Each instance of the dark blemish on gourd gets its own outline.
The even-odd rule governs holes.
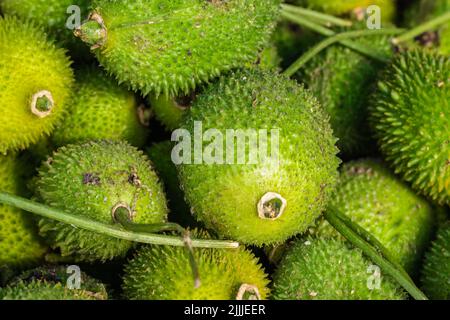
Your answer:
[[[423,47],[430,48],[437,45],[440,41],[438,33],[439,32],[426,32],[416,37],[415,40],[419,42]]]
[[[256,107],[258,103],[257,94],[256,90],[253,90],[252,93],[252,107]]]
[[[95,173],[87,173],[83,174],[83,184],[87,185],[91,185],[96,186],[100,185],[101,181],[100,177]]]
[[[137,187],[141,187],[142,183],[137,173],[135,168],[132,168],[130,173],[128,177],[128,182],[132,185]]]

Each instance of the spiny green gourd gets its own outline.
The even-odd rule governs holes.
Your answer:
[[[198,92],[193,92],[187,95],[175,97],[169,97],[162,95],[157,96],[155,95],[149,95],[148,99],[157,120],[163,124],[167,131],[172,131],[180,127],[183,115],[190,106],[200,90],[195,90]],[[278,70],[280,61],[277,49],[275,45],[270,45],[259,53],[257,59],[251,63],[246,64],[248,68],[256,67],[265,70]]]
[[[168,200],[168,206],[170,210],[169,215],[169,221],[177,222],[184,226],[194,226],[196,223],[195,219],[191,215],[189,207],[186,203],[183,192],[180,188],[180,184],[175,164],[172,162],[171,156],[173,145],[169,140],[152,145],[147,152],[153,164],[158,175],[163,182]]]
[[[183,115],[190,106],[192,101],[195,97],[195,93],[191,93],[193,94],[183,96],[175,97],[169,97],[162,95],[157,96],[153,95],[149,95],[147,98],[155,115],[155,118],[164,126],[167,131],[171,131],[175,130],[180,127]]]
[[[406,295],[398,284],[388,276],[383,275],[371,261],[365,258],[360,250],[351,248],[344,241],[337,239],[327,239],[308,237],[293,244],[280,263],[274,275],[273,286],[273,298],[277,300],[397,300],[406,299]]]
[[[393,61],[391,66],[387,68],[378,83],[378,89],[370,100],[370,122],[382,152],[397,174],[412,185],[414,190],[418,191],[440,204],[450,204],[450,101],[450,58],[419,50],[400,53]]]
[[[41,167],[36,185],[37,196],[43,203],[70,213],[108,224],[113,224],[113,211],[119,206],[127,208],[133,221],[137,223],[160,223],[164,221],[167,213],[165,198],[162,188],[150,163],[143,153],[124,142],[99,141],[62,147]],[[80,229],[57,221],[46,219],[41,219],[39,224],[40,232],[54,248],[59,248],[63,256],[73,256],[76,260],[89,261],[100,260],[104,261],[117,257],[124,256],[132,246],[131,242]]]
[[[174,160],[178,166],[182,187],[192,211],[198,219],[221,236],[235,239],[244,243],[260,245],[281,242],[293,235],[305,231],[320,215],[336,182],[339,161],[336,156],[337,150],[327,117],[316,99],[307,91],[295,82],[275,73],[256,70],[244,70],[223,77],[198,96],[186,116],[181,129],[172,135],[172,140],[177,141],[174,151]]]
[[[9,17],[0,17],[0,105],[4,107],[0,108],[0,154],[25,148],[39,140],[42,136],[50,134],[56,125],[60,121],[71,94],[71,88],[73,81],[73,73],[71,69],[69,60],[62,49],[58,49],[46,39],[44,31],[28,22],[22,22],[15,18]]]
[[[84,67],[76,72],[76,82],[71,107],[62,124],[58,126],[53,135],[53,140],[57,146],[62,146],[68,144],[87,142],[93,140],[126,140],[131,144],[138,147],[142,147],[145,143],[148,132],[146,125],[148,121],[147,112],[143,106],[139,106],[138,101],[134,94],[126,89],[118,85],[114,79],[110,78],[99,69],[94,67]]]
[[[336,0],[332,1],[328,0],[295,0],[296,4],[307,7],[311,9],[321,11],[333,15],[343,15],[354,14],[358,18],[364,17],[367,8],[372,5],[376,5],[380,7],[381,19],[385,21],[389,21],[393,19],[395,14],[395,2],[392,0]]]
[[[108,296],[105,286],[97,280],[88,276],[82,272],[75,274],[78,270],[74,269],[73,266],[56,266],[54,267],[41,267],[31,270],[25,271],[5,287],[0,289],[0,300],[107,300]],[[79,283],[77,283],[77,279],[70,278],[80,276]]]
[[[406,13],[406,23],[408,27],[413,27],[421,23],[423,23],[443,14],[450,11],[450,0],[416,0]],[[450,23],[445,23],[438,28],[438,39],[435,37],[423,38],[423,44],[427,47],[431,46],[436,48],[436,43],[440,53],[446,55],[450,55]]]
[[[205,82],[227,70],[241,66],[253,60],[258,52],[268,41],[278,13],[279,0],[233,0],[229,1],[179,0],[150,0],[126,1],[94,0],[92,6],[95,10],[91,14],[89,19],[75,33],[91,47],[100,62],[110,73],[114,74],[120,83],[125,82],[135,90],[141,90],[145,95],[151,92],[156,95],[163,93],[167,96],[175,96],[189,93],[201,82]]]
[[[330,47],[310,61],[301,72],[300,78],[317,97],[330,116],[330,120],[333,131],[338,139],[337,145],[343,157],[348,158],[355,158],[373,153],[375,148],[372,144],[367,122],[367,111],[368,97],[373,90],[372,85],[376,80],[380,64],[350,49],[338,45]],[[390,41],[386,36],[356,38],[354,41],[364,46],[373,46],[379,53],[388,57],[392,56]],[[366,26],[358,25],[357,29],[361,29]]]
[[[47,249],[42,240],[38,235],[37,227],[32,215],[21,210],[4,204],[0,204],[0,267],[5,267],[21,269],[25,267],[31,266],[41,261]],[[25,179],[28,174],[28,167],[19,157],[14,154],[10,154],[6,156],[0,155],[0,191],[25,196]]]
[[[382,162],[371,159],[365,159],[344,164],[342,169],[339,182],[331,199],[328,204],[367,230],[380,241],[407,271],[412,272],[416,270],[417,264],[421,259],[423,251],[428,244],[433,230],[434,216],[433,208],[422,198],[416,195],[412,190],[389,171]],[[328,223],[324,222],[319,227],[320,236],[338,235]]]
[[[166,246],[142,246],[125,268],[124,282],[123,287],[125,296],[129,299],[160,300],[222,300],[247,299],[251,297],[259,299],[266,299],[269,293],[267,276],[255,256],[249,251],[243,248],[235,249],[194,249],[194,255],[198,266],[200,278],[200,286],[195,288],[188,255],[185,248]],[[193,237],[207,238],[203,232],[193,231]]]
[[[23,20],[30,20],[44,28],[50,36],[54,38],[57,43],[68,49],[71,56],[78,59],[88,59],[90,55],[89,50],[73,36],[73,29],[79,25],[83,19],[87,16],[90,0],[1,0],[0,7],[4,14],[16,16]]]
[[[431,299],[450,300],[450,223],[447,223],[438,230],[437,238],[433,243],[429,251],[426,255],[422,275],[422,285],[425,292]]]

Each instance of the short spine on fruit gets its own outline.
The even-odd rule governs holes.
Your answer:
[[[191,92],[200,83],[206,82],[226,71],[250,63],[261,49],[267,44],[278,14],[280,0],[257,0],[209,1],[165,0],[156,2],[152,0],[136,1],[132,3],[119,1],[95,0],[91,6],[96,9],[91,12],[88,20],[75,30],[75,35],[91,47],[101,64],[122,83],[123,81],[134,90],[139,90],[145,95],[150,93],[156,96],[163,94],[167,97],[173,97]]]
[[[450,222],[446,222],[438,231],[436,240],[432,244],[430,249],[426,254],[423,267],[421,283],[425,293],[432,299],[443,300],[450,300],[450,281],[449,283],[450,275]]]
[[[23,22],[13,17],[7,17],[0,18],[0,105],[4,106],[0,110],[0,154],[24,149],[35,143],[45,135],[49,135],[61,120],[70,98],[73,81],[73,73],[70,67],[70,62],[63,49],[56,48],[54,44],[47,39],[44,31],[29,22]]]
[[[36,185],[36,195],[39,200],[46,204],[72,214],[81,216],[108,224],[113,224],[112,210],[119,204],[124,204],[131,210],[134,223],[159,223],[164,222],[167,212],[165,196],[159,181],[148,159],[139,151],[125,142],[99,141],[62,147],[52,155],[46,163],[41,167]],[[48,219],[41,219],[39,224],[40,232],[55,249],[59,249],[63,256],[70,256],[79,261],[92,261],[99,260],[103,261],[124,256],[132,246],[131,242],[102,235]]]
[[[182,158],[178,166],[182,188],[197,219],[222,236],[257,245],[282,242],[291,236],[305,231],[320,215],[336,182],[339,161],[336,155],[335,139],[332,134],[327,117],[315,98],[297,83],[275,73],[256,70],[245,70],[225,76],[199,94],[184,118],[180,133],[189,133],[189,137],[182,136],[175,144],[173,152]],[[206,134],[212,130],[221,133],[208,140],[197,135]],[[188,157],[179,148],[189,145],[192,152]],[[251,154],[255,154],[258,148],[259,158],[251,160]],[[267,150],[264,150],[264,143],[255,142],[255,135],[260,142],[266,140]],[[232,133],[238,135],[243,139],[233,139]],[[199,162],[199,149],[203,157]]]
[[[124,140],[137,147],[142,147],[145,143],[148,133],[147,123],[148,119],[145,108],[141,110],[137,99],[133,93],[118,85],[114,79],[109,77],[100,69],[96,67],[84,67],[76,72],[76,81],[71,106],[61,125],[57,127],[53,135],[53,140],[58,147],[69,144],[86,142],[96,140]]]
[[[450,204],[450,144],[449,140],[450,112],[449,104],[450,98],[450,58],[420,50],[414,50],[402,53],[396,56],[391,66],[387,68],[379,81],[377,90],[370,100],[370,112],[369,119],[376,138],[384,156],[397,173],[417,191],[433,200],[439,204]]]
[[[371,261],[365,258],[360,250],[352,248],[342,240],[311,237],[307,237],[296,241],[289,249],[281,261],[274,275],[272,298],[276,300],[397,300],[406,299],[406,295],[398,284],[388,276],[383,274]]]
[[[268,285],[269,281],[263,269],[254,255],[249,251],[243,248],[235,249],[222,249],[194,248],[194,255],[198,266],[200,278],[200,286],[195,289],[188,256],[185,249],[181,247],[159,246],[142,246],[125,268],[124,282],[123,286],[125,297],[129,299],[160,300],[207,300],[266,299],[269,294]],[[191,236],[197,238],[210,238],[203,232],[194,230]]]

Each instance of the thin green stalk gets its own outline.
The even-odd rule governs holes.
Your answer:
[[[324,36],[329,37],[336,35],[336,32],[329,29],[313,22],[307,19],[291,13],[284,10],[282,10],[281,15],[285,18],[304,27],[316,32]],[[389,62],[389,58],[383,54],[381,54],[375,49],[367,46],[363,46],[349,40],[340,40],[339,43],[353,50],[380,62],[385,63]]]
[[[432,30],[445,23],[450,21],[450,12],[448,12],[444,14],[437,17],[418,26],[393,39],[392,42],[393,44],[397,45],[401,43],[406,41],[411,40],[425,32]]]
[[[315,23],[309,19],[294,14],[290,12],[285,10],[281,10],[281,15],[288,20],[297,24],[298,24],[324,36],[331,36],[335,34],[335,32],[319,24]]]
[[[322,41],[315,46],[309,50],[298,59],[288,68],[283,73],[289,77],[295,74],[298,70],[319,53],[328,47],[336,43],[346,39],[350,39],[367,36],[394,35],[401,33],[403,29],[397,29],[393,28],[391,29],[369,30],[363,30],[351,31],[337,34],[326,39]]]
[[[348,27],[352,26],[352,22],[348,20],[343,19],[330,15],[315,11],[300,7],[292,5],[286,4],[281,4],[281,8],[289,12],[313,19],[320,23],[324,24],[328,26],[336,25],[337,26]]]
[[[113,219],[126,229],[130,231],[137,232],[143,232],[150,233],[154,232],[171,231],[179,232],[182,237],[185,248],[188,254],[194,282],[194,288],[198,288],[200,285],[200,278],[198,266],[193,251],[192,242],[189,231],[185,229],[181,226],[175,223],[142,224],[134,223],[131,219],[129,214],[130,212],[128,208],[123,207],[119,206],[113,210]]]
[[[183,234],[186,230],[178,224],[170,222],[166,223],[144,224],[134,223],[129,217],[127,209],[123,207],[119,207],[114,211],[113,215],[116,221],[123,227],[127,230],[134,232],[143,233],[155,233],[167,231],[174,231]]]
[[[351,243],[358,248],[369,258],[382,269],[385,273],[389,275],[394,279],[416,300],[429,300],[420,290],[402,268],[397,267],[382,256],[379,250],[374,247],[355,232],[350,229],[335,213],[333,210],[326,210],[328,211],[324,214],[327,221],[343,236]]]
[[[403,272],[405,277],[409,277],[408,273],[402,267],[391,254],[387,248],[374,236],[359,225],[351,220],[347,215],[343,214],[337,210],[332,208],[329,208],[335,215],[337,217],[350,229],[376,249],[379,253],[398,269]]]
[[[124,230],[118,226],[104,224],[96,221],[66,213],[60,210],[30,200],[4,192],[0,192],[0,203],[16,207],[35,214],[75,226],[80,228],[121,239],[138,242],[160,245],[185,246],[184,240],[175,236],[151,234],[139,232],[132,232]],[[239,247],[239,243],[233,241],[211,240],[192,239],[192,247],[213,248],[235,248]]]

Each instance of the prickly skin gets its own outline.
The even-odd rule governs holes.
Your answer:
[[[69,144],[88,142],[94,140],[113,140],[115,141],[124,140],[137,147],[141,147],[145,144],[148,133],[148,129],[142,124],[138,114],[138,101],[134,94],[126,89],[118,85],[114,79],[107,76],[101,69],[94,67],[84,67],[76,72],[76,83],[74,89],[74,93],[70,108],[62,123],[57,127],[53,135],[53,140],[57,146],[61,146]]]
[[[262,299],[266,299],[269,293],[267,276],[258,261],[252,253],[244,248],[234,249],[218,249],[202,248],[194,249],[194,254],[199,270],[201,285],[195,289],[188,255],[185,248],[168,246],[142,246],[126,266],[123,287],[125,296],[129,299],[160,300],[235,300],[240,286],[245,283],[256,286]],[[192,236],[196,238],[210,238],[202,232],[194,231]]]
[[[350,247],[344,241],[337,239],[326,239],[310,237],[302,240],[297,240],[288,251],[280,263],[275,273],[273,283],[273,299],[278,300],[399,300],[406,299],[406,295],[398,284],[388,276],[381,274],[380,288],[369,289],[368,282],[372,273],[369,268],[373,263],[364,257],[361,251]]]
[[[159,223],[164,222],[167,212],[165,196],[159,181],[150,163],[143,153],[124,142],[99,141],[63,147],[56,151],[48,161],[41,167],[36,185],[38,199],[50,206],[78,215],[108,224],[114,224],[112,216],[112,209],[119,203],[126,204],[134,213],[133,221],[137,223]],[[40,232],[54,248],[59,248],[63,256],[73,256],[75,260],[82,261],[110,260],[116,257],[123,257],[132,246],[131,242],[79,229],[63,223],[47,219],[41,219],[39,224]]]
[[[413,189],[439,204],[450,204],[450,89],[449,85],[450,73],[450,58],[421,50],[415,50],[397,55],[391,66],[387,68],[378,83],[378,89],[371,98],[369,119],[373,131],[382,152],[386,160],[403,179],[412,185]]]
[[[0,18],[0,105],[4,106],[0,110],[0,153],[25,149],[45,135],[49,135],[60,121],[69,102],[73,80],[73,73],[70,67],[70,62],[63,49],[56,48],[54,44],[46,39],[45,32],[31,23],[21,21],[12,17]],[[47,90],[53,95],[54,105],[50,115],[41,118],[31,112],[31,96],[43,90]]]
[[[92,42],[90,25],[82,26],[81,38],[89,44],[94,44],[93,51],[100,62],[120,83],[124,82],[134,90],[139,90],[145,95],[151,92],[155,95],[175,96],[190,93],[200,82],[206,82],[226,71],[243,65],[252,61],[268,41],[278,13],[279,0],[250,0],[214,1],[192,0],[142,0],[134,1],[94,0],[92,6],[102,18],[108,34],[96,48],[97,38]]]
[[[188,202],[197,219],[223,237],[235,239],[244,243],[258,245],[282,242],[291,236],[305,231],[321,214],[337,179],[337,169],[339,161],[336,155],[335,139],[332,134],[326,114],[313,96],[295,82],[277,74],[255,70],[236,72],[223,77],[198,96],[186,115],[182,128],[187,130],[194,140],[194,121],[202,121],[203,133],[212,128],[219,130],[224,136],[227,129],[267,129],[269,142],[272,128],[279,131],[279,160],[257,161],[257,164],[237,164],[235,152],[234,164],[179,164],[178,168],[182,187]],[[262,196],[269,192],[279,193],[287,202],[286,211],[276,220],[263,219],[258,216],[257,205]],[[246,161],[250,158],[246,141]],[[210,143],[203,140],[205,150]],[[223,153],[225,159],[226,149]]]
[[[425,199],[418,195],[407,185],[392,173],[383,162],[373,159],[365,159],[347,163],[342,167],[339,182],[329,204],[331,206],[364,228],[374,236],[388,249],[391,254],[410,274],[416,271],[424,250],[428,244],[432,234],[435,215],[433,208]],[[335,236],[339,234],[327,223],[323,222],[319,227],[319,235],[324,236]]]

